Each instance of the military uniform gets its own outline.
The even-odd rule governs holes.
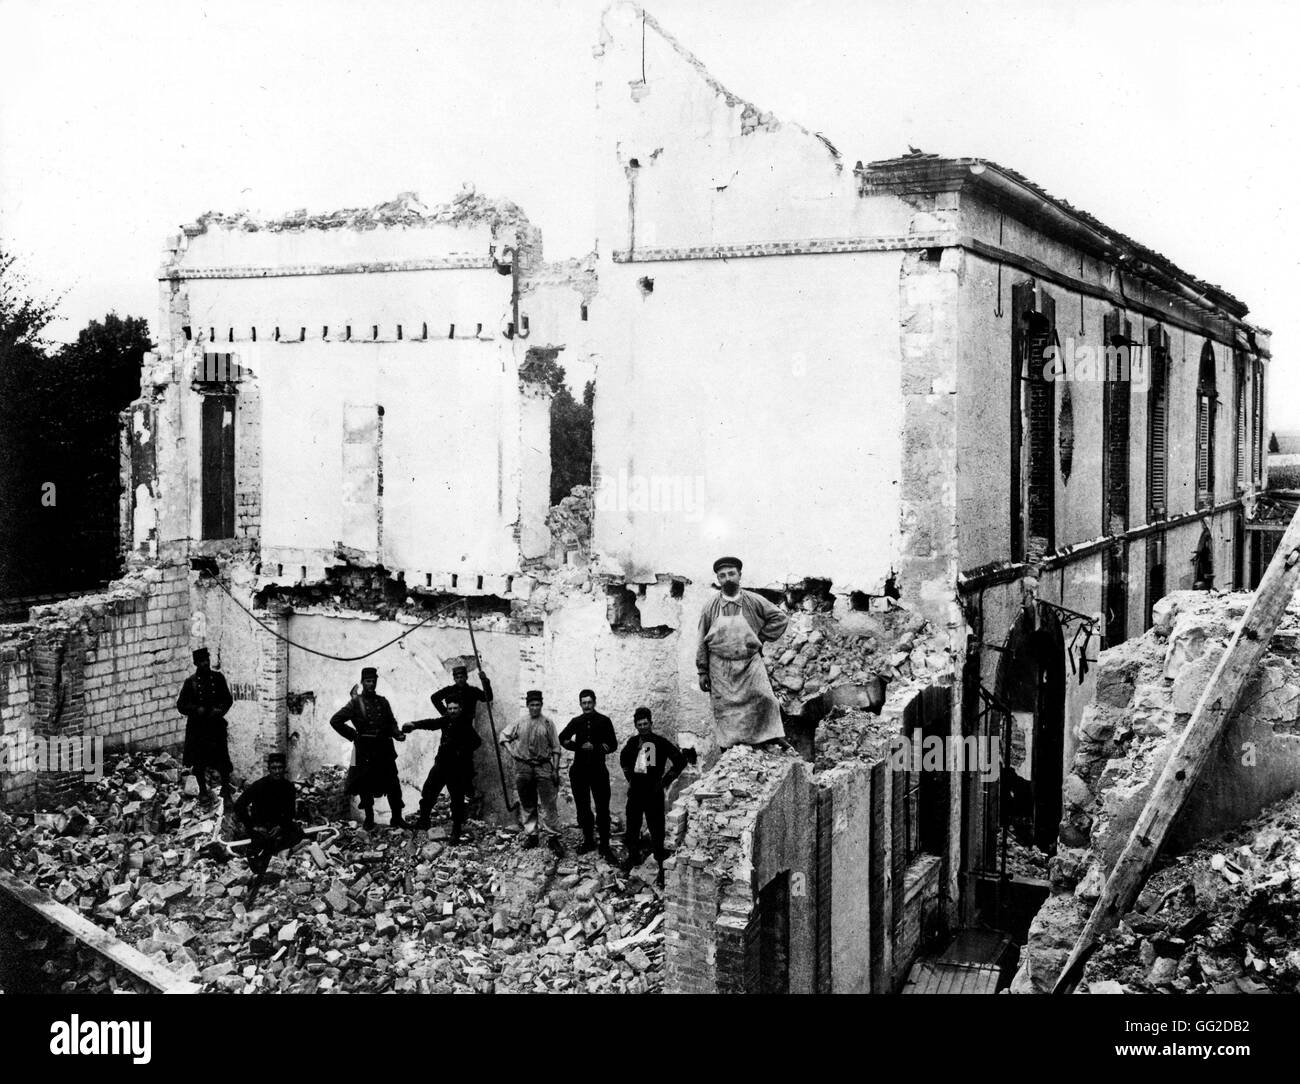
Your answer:
[[[232,767],[228,749],[228,725],[225,716],[234,702],[223,674],[199,664],[208,662],[207,649],[199,649],[193,653],[197,671],[185,680],[176,704],[176,710],[187,718],[182,759],[184,764],[193,769],[202,794],[207,789],[206,772],[211,769],[220,774],[223,797],[229,798]]]
[[[373,798],[384,796],[388,800],[394,824],[401,827],[402,795],[396,765],[397,755],[393,740],[404,740],[386,697],[363,690],[332,716],[329,722],[333,729],[354,744],[355,765],[349,772],[345,793],[358,796],[360,805],[365,812],[367,827],[373,826]]]

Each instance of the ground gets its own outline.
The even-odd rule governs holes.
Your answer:
[[[342,772],[334,768],[300,785],[300,818],[310,826],[329,826],[289,854],[275,858],[254,899],[248,863],[211,840],[234,838],[208,809],[182,791],[180,764],[165,753],[124,755],[98,783],[85,783],[53,813],[0,813],[0,864],[177,973],[213,991],[503,992],[510,991],[648,992],[661,990],[663,901],[653,861],[627,875],[592,855],[572,855],[560,860],[544,849],[522,850],[516,834],[471,821],[468,842],[452,847],[445,837],[445,800],[435,811],[431,833],[382,828],[369,833],[340,821]],[[135,982],[57,933],[25,922],[10,928],[4,955],[23,954],[0,980],[10,990],[20,983],[63,992],[132,988]]]

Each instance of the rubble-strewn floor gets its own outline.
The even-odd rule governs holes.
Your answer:
[[[1300,993],[1300,794],[1274,806],[1253,821],[1202,845],[1152,875],[1134,909],[1102,943],[1084,971],[1085,988],[1095,992]]]
[[[212,812],[182,792],[180,765],[166,753],[125,755],[99,783],[89,783],[58,813],[0,813],[0,865],[107,928],[151,958],[212,991],[489,992],[521,991],[646,992],[661,989],[663,903],[652,860],[628,876],[592,855],[573,856],[558,860],[546,849],[522,850],[514,834],[471,821],[469,841],[453,847],[444,838],[445,804],[436,809],[433,832],[380,828],[370,834],[338,820],[342,772],[331,769],[300,785],[300,819],[311,826],[333,821],[333,828],[274,860],[254,901],[248,899],[253,876],[242,857],[227,858],[210,841],[220,828]],[[46,974],[61,974],[63,991],[98,991],[119,985],[104,967],[59,972],[85,963],[67,958],[47,961]]]

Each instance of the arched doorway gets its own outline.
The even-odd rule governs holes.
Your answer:
[[[1214,587],[1213,541],[1210,530],[1206,527],[1201,533],[1193,559],[1193,590],[1208,590]]]
[[[1058,620],[1045,606],[1022,613],[1009,636],[997,671],[996,695],[1010,713],[1009,725],[1004,731],[1003,741],[1010,743],[1000,751],[1003,757],[1002,814],[1019,838],[1049,854],[1055,851],[1062,809],[1065,709],[1065,673],[1064,640]]]

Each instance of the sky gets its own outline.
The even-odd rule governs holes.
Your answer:
[[[34,294],[59,299],[61,317],[47,334],[62,341],[110,310],[156,321],[158,269],[164,238],[208,209],[265,213],[373,205],[407,190],[440,204],[470,181],[483,193],[514,199],[542,229],[548,258],[582,254],[592,249],[594,45],[604,0],[258,0],[134,0],[0,0],[0,246],[17,256]],[[651,0],[644,6],[732,91],[781,117],[826,134],[849,162],[891,157],[914,147],[945,155],[986,157],[1011,168],[1248,303],[1252,321],[1273,330],[1271,424],[1300,430],[1299,216],[1292,212],[1300,96],[1294,5],[1272,0],[965,0]]]

